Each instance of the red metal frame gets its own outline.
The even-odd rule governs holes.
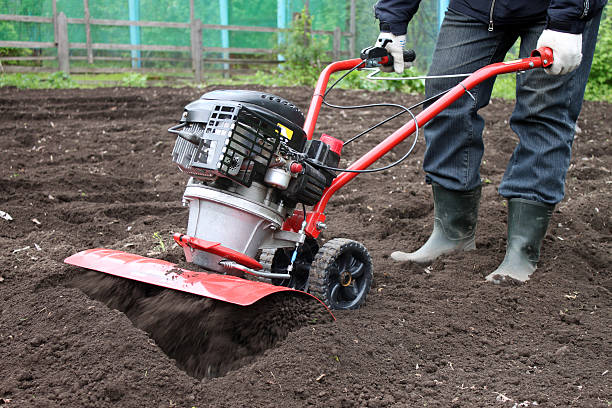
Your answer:
[[[249,305],[270,294],[283,291],[302,292],[261,282],[249,281],[234,276],[191,271],[179,268],[174,264],[166,261],[144,257],[114,250],[98,248],[84,251],[65,259],[66,263],[129,279],[242,305]],[[532,57],[515,61],[493,64],[483,68],[471,75],[415,117],[419,128],[469,90],[486,79],[498,74],[549,66],[553,63],[551,49],[540,49],[532,52]],[[363,63],[360,58],[332,63],[324,69],[318,80],[304,126],[308,139],[312,137],[330,75],[335,72],[351,69]],[[237,262],[253,269],[261,269],[261,264],[252,258],[217,243],[175,233],[174,239],[190,253],[191,249],[203,250]],[[324,209],[333,194],[355,177],[357,173],[341,172],[324,192],[322,197],[311,212],[306,213],[306,233],[315,239],[320,234],[320,224],[325,222]],[[364,170],[415,131],[416,125],[412,119],[351,165],[349,170]],[[301,230],[304,214],[296,210],[293,216],[288,218],[283,225],[283,229],[297,231]]]
[[[247,280],[236,276],[202,272],[197,272],[181,268],[173,263],[159,259],[149,258],[116,250],[98,248],[82,251],[65,259],[65,263],[128,279],[223,301],[243,306],[248,306],[269,295],[281,292],[289,292],[313,298],[323,304],[335,321],[334,315],[325,304],[311,294],[282,286],[278,286],[263,282]]]
[[[185,254],[188,262],[191,262],[191,250],[200,250],[206,252],[211,253],[238,263],[252,269],[259,270],[263,268],[261,264],[254,259],[242,253],[226,247],[222,246],[221,243],[213,242],[179,233],[175,233],[173,236],[174,241],[186,250]]]
[[[531,57],[513,61],[496,63],[483,67],[466,78],[416,116],[416,121],[420,129],[434,117],[471,89],[495,75],[551,66],[553,59],[552,50],[547,47],[532,51]],[[319,77],[304,125],[308,139],[312,138],[326,88],[331,74],[340,71],[351,69],[364,62],[360,59],[352,59],[332,63],[323,70]],[[409,121],[348,167],[349,170],[364,170],[387,153],[410,135],[416,131],[416,125],[414,120]],[[317,223],[326,218],[323,213],[329,200],[333,194],[359,174],[360,173],[341,172],[324,192],[322,197],[307,217],[307,225],[305,231],[309,236],[316,238],[320,233]]]

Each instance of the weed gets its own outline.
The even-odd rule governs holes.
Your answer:
[[[162,253],[166,251],[166,247],[162,237],[160,233],[159,232],[155,232],[153,235],[153,237],[157,240],[158,246],[158,247]]]
[[[49,75],[47,79],[50,88],[57,89],[76,88],[76,84],[69,74],[60,70]]]
[[[9,86],[14,86],[20,89],[57,89],[76,88],[77,85],[70,75],[61,71],[60,71],[49,74],[24,74],[20,73],[12,74],[4,74],[0,75],[0,87]]]
[[[122,78],[121,85],[127,87],[146,87],[148,78],[147,76],[136,72],[131,72]]]

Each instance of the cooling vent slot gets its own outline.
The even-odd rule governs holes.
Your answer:
[[[239,104],[231,105],[215,104],[212,109],[207,123],[188,123],[183,127],[177,140],[173,151],[173,159],[183,171],[196,177],[210,178],[216,175],[229,178],[245,186],[250,186],[255,176],[263,179],[271,160],[279,145],[281,134],[281,130],[279,126],[257,113]]]

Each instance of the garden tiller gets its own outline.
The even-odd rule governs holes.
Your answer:
[[[326,227],[325,208],[332,195],[360,173],[384,169],[367,168],[412,134],[418,135],[418,130],[437,114],[481,82],[498,74],[520,71],[549,66],[552,62],[552,51],[546,48],[534,51],[529,58],[489,65],[468,76],[457,85],[435,99],[418,116],[404,108],[413,118],[344,170],[338,168],[343,142],[326,134],[313,138],[317,118],[325,97],[331,73],[393,64],[384,47],[363,49],[361,58],[330,63],[321,73],[306,117],[289,101],[268,93],[234,90],[209,92],[185,107],[179,124],[168,130],[177,136],[172,156],[179,169],[190,176],[183,197],[184,204],[190,206],[187,232],[174,234],[174,241],[183,248],[186,259],[209,272],[196,272],[179,268],[173,263],[109,249],[89,249],[66,258],[66,263],[137,281],[242,305],[249,305],[270,294],[282,291],[309,293],[331,309],[354,309],[363,304],[371,285],[373,273],[371,257],[362,243],[344,238],[333,238],[320,247],[316,239]]]

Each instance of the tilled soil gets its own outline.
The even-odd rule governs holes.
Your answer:
[[[506,203],[495,191],[517,139],[506,124],[513,104],[496,100],[482,112],[487,121],[482,175],[484,183],[475,251],[448,256],[427,267],[392,263],[388,253],[397,249],[415,250],[430,233],[433,207],[421,167],[424,144],[421,138],[412,156],[398,167],[379,173],[358,176],[332,199],[326,211],[328,228],[322,239],[344,237],[360,241],[369,249],[374,263],[375,282],[365,307],[357,311],[335,312],[337,322],[329,322],[302,298],[272,297],[249,309],[177,293],[153,290],[65,265],[62,259],[85,248],[106,247],[181,262],[182,252],[172,245],[170,233],[184,230],[188,213],[180,202],[186,179],[169,160],[174,138],[165,131],[179,119],[183,106],[203,93],[196,89],[121,89],[30,91],[5,88],[0,89],[0,209],[13,218],[0,221],[0,407],[93,406],[306,406],[379,407],[390,406],[609,406],[612,401],[612,304],[610,268],[612,256],[612,106],[604,103],[584,103],[566,187],[566,199],[556,207],[543,247],[540,266],[528,284],[498,288],[483,280],[501,261],[505,253]],[[394,111],[390,109],[370,108],[360,112],[323,110],[316,129],[345,140]],[[419,96],[335,90],[330,99],[337,103],[397,102],[409,105],[419,100]],[[396,121],[344,148],[342,166],[364,153],[400,124]],[[285,97],[306,111],[313,90],[305,88],[270,88],[262,90]],[[380,161],[384,165],[400,157],[410,143]]]

